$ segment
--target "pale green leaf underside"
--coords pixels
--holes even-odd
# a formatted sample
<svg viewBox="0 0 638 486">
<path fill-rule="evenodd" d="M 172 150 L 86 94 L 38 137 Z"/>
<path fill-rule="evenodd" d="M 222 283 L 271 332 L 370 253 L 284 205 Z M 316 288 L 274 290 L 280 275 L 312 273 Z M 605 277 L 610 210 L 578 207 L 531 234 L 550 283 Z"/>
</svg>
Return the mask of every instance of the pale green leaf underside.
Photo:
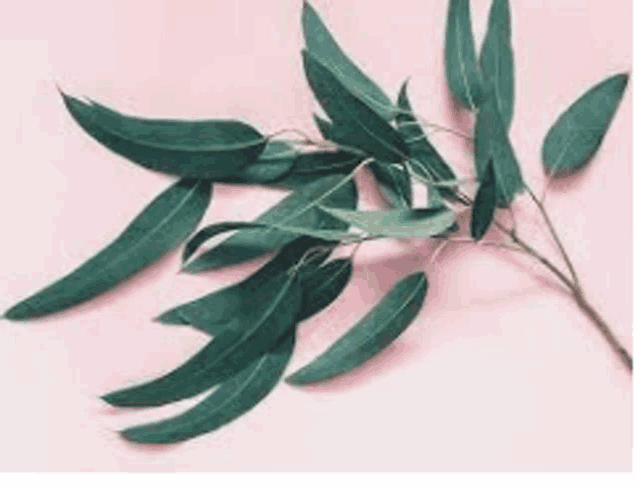
<svg viewBox="0 0 638 486">
<path fill-rule="evenodd" d="M 378 211 L 361 211 L 345 210 L 322 206 L 321 209 L 363 231 L 369 235 L 377 237 L 406 238 L 427 238 L 442 233 L 453 225 L 456 219 L 456 213 L 445 208 L 429 208 L 425 209 Z"/>
<path fill-rule="evenodd" d="M 309 364 L 288 377 L 285 381 L 291 385 L 300 386 L 326 381 L 345 374 L 362 365 L 382 351 L 404 331 L 418 314 L 423 304 L 427 289 L 427 280 L 424 272 L 418 272 L 399 281 L 371 311 L 327 350 Z"/>
</svg>

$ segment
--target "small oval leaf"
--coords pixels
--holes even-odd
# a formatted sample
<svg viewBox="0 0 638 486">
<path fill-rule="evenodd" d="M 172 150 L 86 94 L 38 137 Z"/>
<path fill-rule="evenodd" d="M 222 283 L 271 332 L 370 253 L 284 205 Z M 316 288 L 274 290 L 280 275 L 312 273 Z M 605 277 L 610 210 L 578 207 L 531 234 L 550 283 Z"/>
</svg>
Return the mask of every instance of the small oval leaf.
<svg viewBox="0 0 638 486">
<path fill-rule="evenodd" d="M 449 0 L 445 44 L 445 63 L 448 86 L 454 97 L 460 104 L 473 111 L 477 109 L 481 103 L 483 79 L 477 65 L 475 47 L 471 24 L 469 0 Z"/>
<path fill-rule="evenodd" d="M 596 85 L 586 92 L 561 115 L 550 129 L 543 142 L 542 154 L 543 164 L 546 173 L 550 177 L 568 176 L 586 167 L 600 146 L 620 103 L 628 82 L 628 74 L 617 74 Z"/>
<path fill-rule="evenodd" d="M 427 289 L 427 280 L 424 272 L 418 272 L 399 281 L 369 313 L 327 350 L 309 364 L 285 379 L 290 385 L 301 386 L 322 382 L 345 374 L 362 365 L 383 350 L 401 334 L 413 321 L 422 307 Z"/>
<path fill-rule="evenodd" d="M 165 254 L 178 246 L 197 226 L 209 204 L 211 193 L 211 183 L 207 181 L 186 179 L 178 182 L 155 198 L 129 225 L 117 239 L 70 274 L 9 309 L 3 316 L 12 320 L 23 320 L 36 318 L 64 310 L 86 301 L 111 289 L 121 282 L 153 263 Z"/>
</svg>

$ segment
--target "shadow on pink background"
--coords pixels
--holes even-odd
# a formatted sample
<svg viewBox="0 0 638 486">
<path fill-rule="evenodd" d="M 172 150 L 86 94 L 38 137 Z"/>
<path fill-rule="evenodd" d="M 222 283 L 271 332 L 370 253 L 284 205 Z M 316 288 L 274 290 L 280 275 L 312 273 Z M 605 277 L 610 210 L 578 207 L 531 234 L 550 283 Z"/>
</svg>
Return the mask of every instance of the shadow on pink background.
<svg viewBox="0 0 638 486">
<path fill-rule="evenodd" d="M 219 431 L 174 447 L 138 447 L 123 442 L 115 432 L 127 426 L 178 412 L 184 403 L 151 411 L 115 413 L 97 399 L 104 392 L 169 371 L 201 347 L 207 339 L 193 330 L 159 325 L 150 319 L 172 306 L 239 280 L 259 267 L 264 260 L 200 276 L 176 275 L 180 260 L 176 252 L 117 290 L 67 313 L 29 324 L 0 321 L 0 381 L 2 388 L 3 445 L 0 449 L 0 471 L 627 471 L 631 470 L 632 381 L 593 326 L 533 262 L 497 250 L 460 247 L 447 251 L 432 273 L 425 308 L 410 329 L 378 358 L 351 375 L 324 385 L 299 390 L 282 384 L 252 412 Z M 5 276 L 0 298 L 3 309 L 71 270 L 110 241 L 172 179 L 134 166 L 90 140 L 65 112 L 54 83 L 72 94 L 89 96 L 124 112 L 151 117 L 242 118 L 268 134 L 291 126 L 316 134 L 310 115 L 316 107 L 301 71 L 300 1 L 117 1 L 96 3 L 65 0 L 58 2 L 22 2 L 0 20 L 0 60 L 3 66 L 0 129 L 4 170 L 0 190 L 4 232 L 0 264 Z M 583 91 L 610 74 L 631 70 L 631 5 L 630 1 L 512 1 L 517 103 L 511 135 L 528 183 L 540 193 L 545 184 L 539 156 L 543 136 L 558 114 Z M 549 187 L 547 204 L 592 302 L 630 349 L 632 328 L 631 283 L 631 106 L 632 82 L 593 166 L 578 178 Z M 314 0 L 315 5 L 342 45 L 392 97 L 408 75 L 414 107 L 425 119 L 470 132 L 472 120 L 454 110 L 443 75 L 443 45 L 446 2 L 403 0 L 388 2 Z M 401 276 L 426 263 L 429 244 L 388 242 L 368 244 L 358 255 L 354 279 L 335 304 L 302 326 L 290 371 L 310 361 L 368 310 Z M 265 189 L 218 186 L 205 222 L 253 218 L 285 194 Z M 468 174 L 472 164 L 470 147 L 439 131 L 430 138 L 460 174 Z M 516 219 L 533 222 L 521 231 L 557 260 L 530 201 L 520 198 Z M 482 37 L 490 1 L 476 0 L 472 3 L 475 34 Z"/>
</svg>

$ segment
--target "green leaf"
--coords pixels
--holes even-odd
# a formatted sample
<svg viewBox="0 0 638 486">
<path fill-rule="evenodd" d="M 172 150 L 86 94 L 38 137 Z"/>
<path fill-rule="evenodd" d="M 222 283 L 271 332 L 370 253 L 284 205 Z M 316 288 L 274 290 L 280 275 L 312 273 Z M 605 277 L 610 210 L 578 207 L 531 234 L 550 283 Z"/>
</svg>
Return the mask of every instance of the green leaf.
<svg viewBox="0 0 638 486">
<path fill-rule="evenodd" d="M 448 85 L 455 99 L 465 107 L 474 111 L 479 107 L 483 93 L 483 80 L 477 65 L 475 47 L 471 24 L 469 0 L 449 0 L 445 46 L 445 65 Z"/>
<path fill-rule="evenodd" d="M 296 322 L 296 316 L 301 306 L 301 290 L 298 275 L 294 273 L 292 275 L 282 274 L 276 277 L 265 287 L 254 293 L 250 304 L 240 307 L 232 318 L 233 322 L 198 353 L 177 369 L 153 381 L 114 392 L 102 397 L 109 404 L 120 407 L 135 407 L 158 406 L 194 396 L 234 376 L 253 361 L 275 347 L 280 338 L 291 330 Z"/>
<path fill-rule="evenodd" d="M 253 299 L 253 295 L 262 288 L 271 286 L 273 279 L 287 272 L 296 265 L 307 252 L 313 248 L 327 245 L 324 241 L 306 237 L 300 237 L 282 248 L 274 258 L 255 273 L 238 283 L 214 292 L 192 301 L 178 306 L 163 313 L 153 320 L 169 324 L 187 324 L 211 335 L 215 335 L 229 328 L 229 323 L 235 315 L 239 313 L 242 306 Z M 329 251 L 305 265 L 305 269 L 314 269 L 328 257 Z"/>
<path fill-rule="evenodd" d="M 322 206 L 321 209 L 363 231 L 371 236 L 399 238 L 427 238 L 444 232 L 455 223 L 456 215 L 453 211 L 443 208 L 433 208 L 406 210 L 374 211 L 362 211 L 346 210 Z"/>
<path fill-rule="evenodd" d="M 345 374 L 362 365 L 383 350 L 403 332 L 417 316 L 423 304 L 428 286 L 424 272 L 418 272 L 399 281 L 369 313 L 326 351 L 306 366 L 285 379 L 290 385 L 301 386 L 326 381 Z"/>
<path fill-rule="evenodd" d="M 13 320 L 26 320 L 61 311 L 86 301 L 111 289 L 118 284 L 156 261 L 165 254 L 178 246 L 196 227 L 209 205 L 211 194 L 211 183 L 206 181 L 185 179 L 178 182 L 155 198 L 129 225 L 113 242 L 74 271 L 41 291 L 15 305 L 4 314 L 5 318 Z"/>
<path fill-rule="evenodd" d="M 321 178 L 301 188 L 287 197 L 260 216 L 253 222 L 266 225 L 284 224 L 291 227 L 317 229 L 344 230 L 348 227 L 331 218 L 323 216 L 322 212 L 311 206 L 343 180 L 343 176 L 332 175 Z M 261 229 L 242 231 L 228 238 L 218 245 L 202 254 L 183 268 L 186 273 L 196 273 L 221 267 L 226 265 L 242 263 L 276 250 L 295 239 L 297 235 L 276 230 L 265 232 Z M 350 181 L 322 201 L 337 207 L 354 208 L 357 200 L 356 185 Z"/>
<path fill-rule="evenodd" d="M 498 106 L 506 129 L 510 127 L 513 115 L 514 95 L 514 62 L 511 42 L 510 9 L 508 0 L 493 0 L 489 16 L 487 33 L 484 40 L 480 56 L 480 64 L 485 82 L 485 89 L 494 89 Z"/>
<path fill-rule="evenodd" d="M 480 108 L 475 127 L 475 161 L 477 178 L 483 179 L 489 160 L 493 160 L 497 194 L 497 204 L 505 206 L 509 206 L 519 192 L 523 191 L 524 183 L 519 166 L 500 114 L 494 91 L 490 90 Z"/>
<path fill-rule="evenodd" d="M 242 122 L 226 120 L 187 121 L 137 118 L 123 115 L 94 102 L 89 104 L 62 93 L 65 105 L 74 119 L 90 136 L 114 152 L 146 168 L 165 173 L 193 178 L 216 179 L 232 176 L 248 165 L 257 162 L 268 140 L 252 127 Z"/>
<path fill-rule="evenodd" d="M 480 240 L 486 233 L 492 221 L 496 205 L 496 185 L 493 162 L 489 160 L 487 169 L 477 192 L 472 210 L 471 225 L 471 235 L 474 240 Z"/>
<path fill-rule="evenodd" d="M 394 165 L 382 164 L 375 161 L 368 166 L 380 187 L 381 192 L 385 199 L 395 208 L 412 208 L 412 188 L 409 176 L 405 170 Z"/>
<path fill-rule="evenodd" d="M 180 442 L 218 429 L 249 411 L 266 397 L 278 382 L 291 357 L 294 345 L 294 332 L 289 332 L 275 349 L 269 351 L 231 378 L 224 382 L 200 403 L 180 415 L 154 423 L 130 428 L 121 432 L 122 437 L 131 442 L 146 444 L 168 444 Z"/>
<path fill-rule="evenodd" d="M 333 73 L 342 85 L 385 120 L 392 119 L 394 112 L 394 108 L 391 101 L 385 93 L 364 73 L 352 62 L 339 46 L 312 6 L 308 2 L 304 1 L 302 17 L 302 26 L 306 47 L 309 53 Z"/>
<path fill-rule="evenodd" d="M 358 149 L 382 162 L 393 163 L 399 163 L 409 156 L 409 149 L 395 129 L 384 119 L 348 91 L 334 75 L 333 73 L 306 51 L 303 51 L 304 67 L 307 79 L 316 98 L 332 121 L 339 127 L 340 139 L 335 141 Z"/>
<path fill-rule="evenodd" d="M 435 181 L 452 181 L 456 179 L 454 172 L 446 163 L 441 156 L 431 144 L 414 116 L 407 92 L 407 80 L 402 85 L 398 98 L 398 106 L 401 110 L 396 118 L 397 127 L 398 131 L 409 147 L 411 155 L 410 161 L 413 168 L 423 176 L 431 179 Z"/>
<path fill-rule="evenodd" d="M 257 162 L 246 167 L 239 173 L 231 177 L 218 179 L 219 182 L 271 185 L 296 188 L 315 181 L 324 176 L 332 174 L 348 174 L 362 161 L 362 157 L 342 150 L 332 150 L 309 152 L 302 153 L 288 143 L 280 141 L 273 141 L 268 144 Z"/>
<path fill-rule="evenodd" d="M 314 267 L 310 267 L 301 273 L 301 282 L 303 299 L 301 308 L 297 317 L 298 321 L 302 321 L 324 309 L 338 297 L 351 279 L 353 268 L 352 260 L 345 258 L 334 260 L 318 268 Z"/>
<path fill-rule="evenodd" d="M 564 112 L 560 116 L 551 128 L 544 139 L 542 153 L 543 165 L 546 173 L 551 177 L 568 176 L 583 169 L 591 160 L 601 144 L 620 103 L 628 82 L 628 75 L 623 73 L 612 76 L 593 87 L 585 93 Z"/>
</svg>

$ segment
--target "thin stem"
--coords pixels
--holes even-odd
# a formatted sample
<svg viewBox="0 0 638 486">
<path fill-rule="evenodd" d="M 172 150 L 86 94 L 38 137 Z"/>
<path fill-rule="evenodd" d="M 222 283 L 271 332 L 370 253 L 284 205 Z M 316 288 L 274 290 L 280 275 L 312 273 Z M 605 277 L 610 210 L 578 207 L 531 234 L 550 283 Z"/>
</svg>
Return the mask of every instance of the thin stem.
<svg viewBox="0 0 638 486">
<path fill-rule="evenodd" d="M 573 279 L 575 287 L 580 293 L 581 287 L 574 267 L 550 219 L 542 202 L 538 199 L 530 188 L 526 184 L 526 190 L 540 211 L 550 231 L 555 242 L 559 249 L 566 264 Z"/>
</svg>

